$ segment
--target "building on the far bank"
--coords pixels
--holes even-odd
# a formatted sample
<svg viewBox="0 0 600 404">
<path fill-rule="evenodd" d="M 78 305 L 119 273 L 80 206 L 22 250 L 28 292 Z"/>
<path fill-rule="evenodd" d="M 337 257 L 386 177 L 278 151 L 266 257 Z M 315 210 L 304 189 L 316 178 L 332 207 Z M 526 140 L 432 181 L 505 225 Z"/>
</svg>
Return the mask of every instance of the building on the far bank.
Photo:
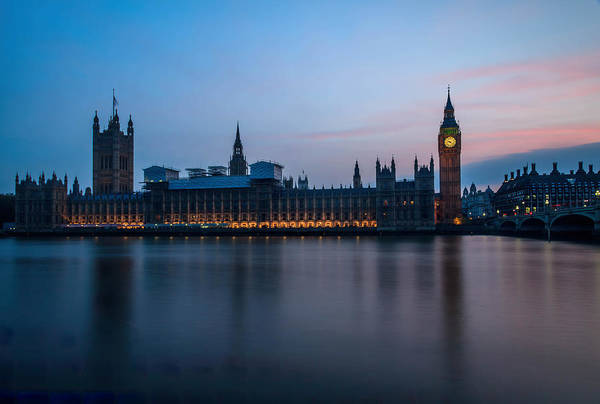
<svg viewBox="0 0 600 404">
<path fill-rule="evenodd" d="M 134 178 L 134 130 L 132 118 L 130 114 L 126 132 L 121 130 L 118 112 L 115 108 L 115 100 L 113 94 L 113 114 L 110 118 L 106 129 L 101 132 L 97 110 L 93 120 L 93 152 L 92 156 L 93 174 L 93 191 L 94 195 L 105 194 L 130 193 L 134 190 L 133 184 Z"/>
<path fill-rule="evenodd" d="M 144 183 L 155 182 L 165 182 L 173 180 L 179 179 L 179 170 L 162 166 L 158 166 L 154 165 L 143 170 L 144 176 Z"/>
<path fill-rule="evenodd" d="M 500 216 L 522 215 L 533 214 L 550 210 L 569 208 L 586 207 L 596 203 L 600 200 L 600 172 L 594 172 L 591 163 L 586 172 L 583 168 L 583 162 L 579 162 L 579 166 L 577 171 L 572 170 L 568 173 L 562 173 L 558 171 L 558 165 L 555 161 L 551 173 L 538 174 L 535 163 L 531 164 L 531 171 L 525 165 L 522 172 L 518 169 L 510 173 L 510 177 L 506 173 L 503 183 L 496 193 L 493 199 L 493 206 L 496 213 Z"/>
<path fill-rule="evenodd" d="M 463 191 L 462 203 L 463 217 L 469 220 L 475 220 L 489 218 L 495 214 L 492 204 L 494 193 L 489 185 L 485 191 L 478 190 L 473 182 L 469 190 L 465 187 Z"/>
<path fill-rule="evenodd" d="M 29 174 L 20 182 L 17 174 L 15 186 L 16 231 L 46 231 L 69 226 L 91 227 L 108 226 L 129 228 L 147 225 L 190 226 L 237 228 L 321 228 L 347 227 L 376 228 L 383 231 L 430 231 L 435 229 L 434 164 L 432 156 L 428 165 L 420 166 L 415 156 L 413 178 L 398 180 L 396 176 L 396 163 L 393 157 L 390 165 L 382 164 L 378 157 L 375 164 L 376 186 L 363 185 L 358 161 L 355 162 L 351 185 L 326 188 L 309 187 L 308 176 L 302 172 L 295 185 L 293 177 L 283 177 L 283 165 L 270 161 L 261 161 L 248 165 L 244 152 L 238 124 L 229 165 L 187 169 L 189 178 L 179 178 L 179 171 L 165 167 L 151 166 L 144 170 L 144 184 L 142 192 L 133 192 L 133 123 L 130 117 L 126 134 L 120 130 L 119 118 L 113 101 L 113 112 L 107 130 L 100 132 L 99 121 L 96 113 L 93 120 L 93 189 L 80 190 L 77 178 L 69 192 L 67 178 L 59 179 L 54 175 L 48 182 L 42 175 L 36 183 Z M 445 122 L 440 137 L 445 146 L 443 165 L 446 175 L 442 180 L 442 189 L 453 191 L 442 195 L 442 202 L 451 200 L 443 197 L 453 196 L 459 170 L 454 148 L 460 150 L 460 135 L 458 127 L 454 124 L 453 109 L 448 98 L 445 114 Z M 461 216 L 452 210 L 455 204 L 448 202 L 442 211 L 454 217 Z M 446 187 L 449 180 L 452 186 Z"/>
<path fill-rule="evenodd" d="M 445 225 L 459 224 L 462 222 L 461 195 L 461 152 L 462 136 L 460 127 L 455 117 L 455 111 L 450 98 L 450 89 L 448 86 L 448 94 L 447 101 L 444 111 L 444 117 L 441 123 L 438 136 L 438 148 L 440 168 L 440 184 L 439 201 L 436 206 L 437 210 L 436 222 Z"/>
</svg>

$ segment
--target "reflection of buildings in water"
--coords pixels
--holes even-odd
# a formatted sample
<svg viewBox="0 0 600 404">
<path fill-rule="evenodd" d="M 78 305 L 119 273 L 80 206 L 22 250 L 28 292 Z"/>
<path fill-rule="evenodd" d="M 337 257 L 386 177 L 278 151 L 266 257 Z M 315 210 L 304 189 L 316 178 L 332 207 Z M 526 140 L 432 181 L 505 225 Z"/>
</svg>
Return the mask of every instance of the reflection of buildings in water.
<svg viewBox="0 0 600 404">
<path fill-rule="evenodd" d="M 435 255 L 431 253 L 434 250 L 436 238 L 431 236 L 423 236 L 415 239 L 415 243 L 413 247 L 416 257 L 418 257 L 418 261 L 414 263 L 415 281 L 417 291 L 422 299 L 428 301 L 432 301 L 436 282 L 435 265 Z"/>
<path fill-rule="evenodd" d="M 244 330 L 244 323 L 246 312 L 246 305 L 248 284 L 248 275 L 252 268 L 252 246 L 249 239 L 246 245 L 242 241 L 232 240 L 231 246 L 232 250 L 231 259 L 231 274 L 232 278 L 231 287 L 232 288 L 231 301 L 233 328 L 233 337 L 239 336 Z"/>
<path fill-rule="evenodd" d="M 384 309 L 379 312 L 386 317 L 390 317 L 394 316 L 395 303 L 397 298 L 398 276 L 398 270 L 400 265 L 405 265 L 406 263 L 400 264 L 397 260 L 396 249 L 400 241 L 394 238 L 382 238 L 377 241 L 376 247 L 377 251 L 376 261 L 377 281 L 377 287 L 379 303 Z"/>
<path fill-rule="evenodd" d="M 267 238 L 249 239 L 243 238 L 230 241 L 227 247 L 231 256 L 231 261 L 227 260 L 227 264 L 230 268 L 221 267 L 221 270 L 230 270 L 231 276 L 231 319 L 230 350 L 225 365 L 228 370 L 235 371 L 241 371 L 246 369 L 245 358 L 249 343 L 248 339 L 253 338 L 260 334 L 260 338 L 279 338 L 277 317 L 280 309 L 278 303 L 281 285 L 281 269 L 284 265 L 282 252 L 284 240 Z M 256 332 L 260 328 L 260 333 Z"/>
<path fill-rule="evenodd" d="M 459 236 L 453 237 L 450 236 L 442 238 L 442 245 L 439 251 L 439 268 L 441 283 L 441 299 L 443 319 L 442 324 L 444 346 L 444 364 L 447 370 L 444 374 L 451 375 L 458 380 L 463 378 L 463 345 L 464 319 L 463 304 L 462 249 L 463 237 Z"/>
<path fill-rule="evenodd" d="M 363 258 L 365 254 L 365 251 L 361 249 L 361 241 L 359 236 L 356 236 L 352 242 L 355 244 L 353 250 L 352 260 L 351 264 L 352 268 L 354 292 L 354 302 L 358 305 L 362 304 L 362 300 L 364 289 L 367 286 L 364 278 L 363 267 Z"/>
<path fill-rule="evenodd" d="M 106 243 L 113 240 L 103 240 L 102 243 L 95 244 L 92 273 L 90 319 L 91 319 L 90 334 L 91 344 L 89 348 L 87 368 L 91 372 L 89 381 L 95 384 L 89 388 L 115 387 L 125 383 L 122 371 L 130 369 L 130 322 L 132 306 L 132 281 L 134 260 L 130 257 L 124 256 L 110 255 L 106 250 Z"/>
</svg>

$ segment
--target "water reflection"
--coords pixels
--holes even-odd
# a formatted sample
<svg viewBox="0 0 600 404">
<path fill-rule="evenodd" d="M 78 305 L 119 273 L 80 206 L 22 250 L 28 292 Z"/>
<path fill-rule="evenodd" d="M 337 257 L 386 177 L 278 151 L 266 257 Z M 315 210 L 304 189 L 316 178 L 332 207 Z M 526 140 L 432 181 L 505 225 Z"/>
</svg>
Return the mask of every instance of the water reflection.
<svg viewBox="0 0 600 404">
<path fill-rule="evenodd" d="M 126 386 L 131 382 L 127 377 L 131 361 L 130 352 L 133 275 L 134 260 L 130 256 L 113 254 L 111 244 L 95 246 L 91 253 L 93 257 L 92 276 L 90 285 L 91 289 L 90 315 L 89 348 L 87 364 L 92 377 L 88 380 L 94 383 L 88 388 L 95 389 L 105 389 L 110 387 L 120 389 Z"/>
<path fill-rule="evenodd" d="M 174 238 L 51 240 L 0 240 L 0 390 L 79 391 L 131 391 L 160 400 L 239 401 L 327 401 L 424 402 L 455 401 L 492 402 L 503 396 L 522 402 L 566 401 L 595 402 L 600 393 L 597 376 L 600 371 L 600 253 L 595 246 L 493 237 L 447 237 L 349 238 Z"/>
<path fill-rule="evenodd" d="M 463 377 L 463 332 L 464 328 L 463 299 L 463 281 L 462 276 L 463 256 L 465 252 L 463 248 L 463 237 L 449 237 L 442 240 L 441 251 L 439 255 L 439 272 L 441 279 L 441 310 L 443 314 L 442 322 L 444 350 L 444 375 L 454 382 L 449 385 L 452 387 L 451 396 L 455 397 L 464 392 L 461 382 Z"/>
</svg>

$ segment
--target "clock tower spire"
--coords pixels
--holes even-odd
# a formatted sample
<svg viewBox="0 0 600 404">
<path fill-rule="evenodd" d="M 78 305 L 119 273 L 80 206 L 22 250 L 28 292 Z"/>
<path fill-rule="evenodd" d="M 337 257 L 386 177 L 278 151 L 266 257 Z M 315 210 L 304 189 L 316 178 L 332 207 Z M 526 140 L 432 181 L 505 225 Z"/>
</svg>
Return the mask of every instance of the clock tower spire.
<svg viewBox="0 0 600 404">
<path fill-rule="evenodd" d="M 440 126 L 438 137 L 438 144 L 440 175 L 440 194 L 441 222 L 445 224 L 455 224 L 460 223 L 462 214 L 460 194 L 461 188 L 461 170 L 460 165 L 461 143 L 461 133 L 460 128 L 454 116 L 454 108 L 451 101 L 450 94 L 450 86 L 448 86 L 448 93 L 446 105 L 444 109 L 444 118 Z"/>
</svg>

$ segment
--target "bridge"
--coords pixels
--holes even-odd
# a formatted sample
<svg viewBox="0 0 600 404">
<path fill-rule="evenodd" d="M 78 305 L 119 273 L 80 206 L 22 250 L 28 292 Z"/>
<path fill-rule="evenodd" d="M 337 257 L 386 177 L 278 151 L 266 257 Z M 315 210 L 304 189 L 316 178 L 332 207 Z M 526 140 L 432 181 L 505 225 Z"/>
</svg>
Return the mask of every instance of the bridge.
<svg viewBox="0 0 600 404">
<path fill-rule="evenodd" d="M 600 204 L 597 203 L 591 206 L 571 208 L 565 208 L 549 209 L 546 211 L 520 215 L 496 217 L 489 220 L 485 225 L 504 234 L 545 236 L 549 240 L 556 235 L 568 235 L 575 236 L 579 238 L 595 238 L 600 237 Z"/>
</svg>

